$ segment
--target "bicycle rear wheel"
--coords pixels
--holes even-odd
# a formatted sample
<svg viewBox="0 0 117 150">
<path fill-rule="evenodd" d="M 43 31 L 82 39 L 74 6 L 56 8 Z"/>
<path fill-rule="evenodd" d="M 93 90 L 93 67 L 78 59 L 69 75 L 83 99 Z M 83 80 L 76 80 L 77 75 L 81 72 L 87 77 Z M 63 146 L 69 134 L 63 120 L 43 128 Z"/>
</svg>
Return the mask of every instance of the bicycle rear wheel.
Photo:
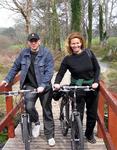
<svg viewBox="0 0 117 150">
<path fill-rule="evenodd" d="M 78 116 L 73 116 L 74 118 L 71 124 L 71 146 L 72 150 L 83 150 L 84 148 L 84 141 L 83 134 L 82 125 L 80 117 L 80 115 L 76 115 Z"/>
<path fill-rule="evenodd" d="M 66 136 L 68 132 L 69 126 L 69 103 L 68 101 L 67 103 L 68 99 L 63 98 L 61 102 L 60 109 L 60 120 L 61 128 L 63 136 Z"/>
<path fill-rule="evenodd" d="M 30 146 L 31 134 L 31 124 L 29 122 L 29 117 L 26 113 L 26 115 L 22 115 L 21 119 L 21 123 L 22 137 L 23 142 L 25 145 L 25 150 L 30 150 Z"/>
</svg>

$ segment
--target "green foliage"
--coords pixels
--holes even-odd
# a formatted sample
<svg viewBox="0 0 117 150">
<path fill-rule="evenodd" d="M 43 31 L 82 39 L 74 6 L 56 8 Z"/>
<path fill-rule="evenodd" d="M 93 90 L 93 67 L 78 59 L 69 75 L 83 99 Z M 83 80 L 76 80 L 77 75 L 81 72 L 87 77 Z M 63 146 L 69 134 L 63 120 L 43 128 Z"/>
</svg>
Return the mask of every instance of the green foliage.
<svg viewBox="0 0 117 150">
<path fill-rule="evenodd" d="M 8 48 L 14 50 L 25 48 L 24 47 L 26 46 L 23 44 L 16 44 L 12 45 Z"/>
<path fill-rule="evenodd" d="M 117 37 L 110 37 L 108 40 L 108 44 L 104 46 L 101 46 L 100 43 L 99 38 L 97 37 L 93 39 L 92 42 L 92 50 L 94 50 L 98 57 L 104 58 L 103 59 L 108 61 L 109 57 L 111 57 L 109 58 L 113 61 L 114 59 L 116 62 L 117 58 L 117 51 L 116 53 L 117 49 L 116 51 L 117 45 Z M 113 55 L 109 56 L 108 56 L 109 52 L 112 48 L 113 50 L 112 49 L 113 52 L 111 53 L 115 53 Z"/>
<path fill-rule="evenodd" d="M 108 40 L 109 45 L 112 46 L 117 46 L 117 37 L 110 37 Z"/>
<path fill-rule="evenodd" d="M 2 145 L 6 142 L 8 138 L 7 133 L 3 132 L 1 133 L 0 134 L 0 145 Z"/>
<path fill-rule="evenodd" d="M 96 37 L 92 39 L 92 45 L 94 46 L 98 46 L 99 44 L 99 37 Z"/>
</svg>

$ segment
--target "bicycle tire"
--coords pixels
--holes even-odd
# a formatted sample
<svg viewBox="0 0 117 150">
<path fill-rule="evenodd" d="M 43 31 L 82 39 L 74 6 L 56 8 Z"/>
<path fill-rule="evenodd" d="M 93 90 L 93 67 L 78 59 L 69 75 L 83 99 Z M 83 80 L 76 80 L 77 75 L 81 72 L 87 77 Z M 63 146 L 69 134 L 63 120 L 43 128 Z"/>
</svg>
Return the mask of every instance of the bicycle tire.
<svg viewBox="0 0 117 150">
<path fill-rule="evenodd" d="M 71 146 L 72 150 L 84 150 L 84 139 L 83 134 L 82 125 L 80 117 L 80 115 L 75 115 L 77 116 L 74 115 L 72 119 L 73 119 L 71 123 Z"/>
<path fill-rule="evenodd" d="M 22 119 L 21 123 L 22 137 L 23 142 L 25 147 L 25 150 L 30 150 L 30 139 L 31 141 L 30 133 L 31 135 L 30 130 L 30 129 L 29 125 L 30 127 L 28 115 L 23 115 L 21 119 Z"/>
<path fill-rule="evenodd" d="M 61 102 L 60 109 L 60 120 L 62 135 L 65 136 L 66 136 L 68 132 L 69 126 L 69 103 L 68 101 L 67 103 L 68 99 L 63 98 Z"/>
</svg>

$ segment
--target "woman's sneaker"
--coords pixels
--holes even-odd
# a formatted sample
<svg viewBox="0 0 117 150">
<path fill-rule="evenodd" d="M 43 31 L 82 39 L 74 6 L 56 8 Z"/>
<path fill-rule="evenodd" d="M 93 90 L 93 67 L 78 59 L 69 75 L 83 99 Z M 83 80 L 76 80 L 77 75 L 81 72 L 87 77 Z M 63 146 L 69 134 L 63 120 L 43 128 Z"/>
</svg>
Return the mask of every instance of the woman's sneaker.
<svg viewBox="0 0 117 150">
<path fill-rule="evenodd" d="M 34 138 L 37 138 L 40 134 L 40 125 L 37 124 L 36 126 L 35 124 L 32 130 L 32 134 Z"/>
<path fill-rule="evenodd" d="M 89 136 L 91 137 L 86 137 L 86 139 L 89 143 L 94 144 L 96 143 L 96 139 L 95 139 L 94 135 Z"/>
<path fill-rule="evenodd" d="M 49 140 L 48 138 L 48 145 L 51 146 L 55 146 L 55 142 L 54 138 L 50 138 Z"/>
</svg>

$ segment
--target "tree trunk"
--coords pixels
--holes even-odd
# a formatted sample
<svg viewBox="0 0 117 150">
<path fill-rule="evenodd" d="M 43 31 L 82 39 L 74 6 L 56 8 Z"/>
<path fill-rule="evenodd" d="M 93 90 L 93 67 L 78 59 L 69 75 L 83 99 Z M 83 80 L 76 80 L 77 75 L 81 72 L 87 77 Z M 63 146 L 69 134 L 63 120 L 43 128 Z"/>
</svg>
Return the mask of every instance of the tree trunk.
<svg viewBox="0 0 117 150">
<path fill-rule="evenodd" d="M 18 12 L 22 15 L 25 20 L 25 24 L 26 30 L 25 28 L 26 34 L 29 34 L 31 31 L 31 25 L 30 21 L 31 19 L 32 5 L 32 0 L 26 0 L 25 3 L 22 3 L 17 0 L 13 0 L 13 2 L 17 8 Z"/>
<path fill-rule="evenodd" d="M 88 48 L 91 48 L 92 36 L 92 15 L 93 9 L 92 4 L 92 0 L 88 0 L 88 19 L 89 23 L 88 28 Z"/>
<path fill-rule="evenodd" d="M 82 4 L 81 0 L 71 0 L 71 13 L 72 11 L 71 18 L 71 29 L 72 31 L 76 31 L 80 32 L 81 30 L 81 14 L 82 8 L 81 9 L 82 5 Z"/>
<path fill-rule="evenodd" d="M 101 3 L 99 5 L 99 31 L 100 43 L 103 41 L 103 11 Z"/>
<path fill-rule="evenodd" d="M 52 49 L 55 51 L 61 50 L 60 37 L 60 27 L 59 23 L 58 16 L 56 8 L 56 0 L 52 0 L 52 24 L 51 28 L 52 32 L 51 37 L 52 35 Z"/>
</svg>

